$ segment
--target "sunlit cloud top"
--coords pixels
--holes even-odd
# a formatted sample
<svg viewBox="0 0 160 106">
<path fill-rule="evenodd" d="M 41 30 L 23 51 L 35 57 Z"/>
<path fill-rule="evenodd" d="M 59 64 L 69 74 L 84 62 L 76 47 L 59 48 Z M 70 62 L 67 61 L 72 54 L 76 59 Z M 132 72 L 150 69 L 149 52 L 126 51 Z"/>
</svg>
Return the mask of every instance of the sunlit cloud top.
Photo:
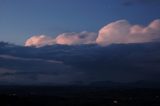
<svg viewBox="0 0 160 106">
<path fill-rule="evenodd" d="M 73 32 L 69 33 L 63 33 L 54 38 L 44 35 L 39 35 L 33 36 L 25 41 L 25 46 L 34 46 L 39 47 L 47 45 L 52 45 L 56 44 L 67 45 L 92 44 L 96 43 L 96 44 L 104 46 L 112 44 L 118 44 L 137 43 L 154 42 L 160 40 L 160 19 L 155 19 L 157 20 L 153 20 L 149 25 L 145 26 L 140 25 L 136 24 L 134 25 L 130 24 L 127 20 L 119 20 L 108 24 L 99 30 L 99 33 L 83 31 L 84 32 L 77 33 Z"/>
</svg>

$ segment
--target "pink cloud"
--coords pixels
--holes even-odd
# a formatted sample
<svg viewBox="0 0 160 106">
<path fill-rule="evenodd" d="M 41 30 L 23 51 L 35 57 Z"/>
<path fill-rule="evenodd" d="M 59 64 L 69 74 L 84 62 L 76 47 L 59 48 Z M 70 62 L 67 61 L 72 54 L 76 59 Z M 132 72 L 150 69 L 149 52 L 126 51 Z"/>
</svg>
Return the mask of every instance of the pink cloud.
<svg viewBox="0 0 160 106">
<path fill-rule="evenodd" d="M 57 44 L 74 45 L 79 44 L 90 44 L 95 43 L 96 37 L 97 39 L 97 34 L 92 32 L 84 32 L 86 31 L 79 33 L 72 32 L 74 33 L 64 33 L 57 36 L 56 41 Z"/>
<path fill-rule="evenodd" d="M 96 40 L 97 44 L 103 45 L 103 46 L 116 43 L 141 43 L 148 42 L 159 41 L 160 39 L 160 20 L 158 19 L 152 22 L 147 26 L 146 27 L 138 25 L 131 25 L 128 21 L 124 20 L 118 20 L 120 21 L 113 22 L 103 27 L 99 32 L 98 38 Z"/>
<path fill-rule="evenodd" d="M 64 45 L 71 45 L 88 44 L 92 44 L 96 43 L 100 45 L 104 46 L 112 44 L 117 44 L 122 43 L 126 44 L 127 43 L 139 43 L 150 42 L 159 41 L 160 39 L 160 19 L 158 19 L 151 22 L 148 26 L 134 25 L 130 24 L 127 20 L 119 20 L 111 23 L 107 25 L 100 29 L 98 36 L 97 35 L 97 34 L 93 32 L 89 32 L 85 31 L 78 33 L 74 32 L 68 33 L 63 33 L 54 38 L 48 36 L 42 35 L 37 36 L 33 36 L 27 40 L 26 39 L 25 46 L 30 46 L 41 47 L 47 45 L 61 44 Z"/>
<path fill-rule="evenodd" d="M 51 45 L 55 43 L 55 40 L 53 38 L 43 35 L 35 35 L 37 36 L 32 36 L 32 37 L 26 40 L 25 45 L 26 46 L 32 46 L 41 47 L 47 45 Z"/>
<path fill-rule="evenodd" d="M 91 44 L 95 43 L 96 37 L 97 39 L 97 34 L 93 32 L 89 32 L 83 31 L 85 32 L 75 33 L 76 32 L 68 33 L 64 33 L 59 35 L 55 38 L 49 37 L 45 35 L 33 36 L 30 38 L 26 40 L 25 45 L 26 46 L 30 46 L 41 47 L 47 45 L 61 44 L 64 45 L 70 45 L 85 44 Z"/>
</svg>

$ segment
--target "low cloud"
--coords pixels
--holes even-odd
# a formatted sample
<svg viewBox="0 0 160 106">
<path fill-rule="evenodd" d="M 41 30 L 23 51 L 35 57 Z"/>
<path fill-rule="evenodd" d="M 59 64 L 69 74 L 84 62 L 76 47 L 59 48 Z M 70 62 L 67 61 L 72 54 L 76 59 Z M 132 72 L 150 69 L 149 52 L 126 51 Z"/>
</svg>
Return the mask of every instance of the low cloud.
<svg viewBox="0 0 160 106">
<path fill-rule="evenodd" d="M 130 24 L 127 20 L 119 20 L 111 23 L 105 26 L 101 29 L 100 30 L 98 36 L 97 33 L 84 31 L 79 33 L 74 32 L 68 33 L 63 33 L 54 38 L 50 37 L 45 35 L 33 36 L 27 40 L 26 39 L 25 46 L 30 46 L 41 47 L 47 45 L 61 44 L 62 45 L 73 45 L 88 44 L 92 44 L 96 43 L 99 45 L 105 46 L 107 45 L 114 44 L 118 44 L 137 43 L 154 42 L 160 40 L 160 19 L 158 19 L 151 22 L 148 26 L 134 25 Z"/>
<path fill-rule="evenodd" d="M 159 41 L 160 39 L 160 20 L 158 19 L 152 22 L 147 26 L 146 27 L 138 25 L 131 25 L 128 21 L 124 20 L 120 20 L 115 22 L 113 22 L 103 27 L 99 32 L 99 34 L 97 40 L 96 39 L 97 44 L 104 45 L 102 46 L 113 44 L 119 44 L 124 43 L 122 44 L 133 43 L 139 43 L 152 42 Z"/>
<path fill-rule="evenodd" d="M 17 60 L 28 61 L 33 61 L 44 62 L 56 64 L 63 64 L 63 62 L 61 61 L 52 60 L 48 60 L 37 58 L 26 58 L 18 57 L 10 55 L 1 55 L 0 53 L 0 58 L 13 60 Z"/>
<path fill-rule="evenodd" d="M 1 68 L 0 66 L 0 76 L 3 74 L 7 74 L 12 73 L 10 74 L 15 73 L 17 72 L 14 70 L 7 69 L 5 68 Z"/>
<path fill-rule="evenodd" d="M 160 52 L 160 43 L 145 43 L 143 44 L 136 44 L 116 45 L 112 45 L 104 47 L 99 46 L 95 45 L 83 45 L 75 46 L 55 45 L 49 47 L 35 48 L 29 48 L 16 46 L 9 46 L 5 45 L 0 48 L 0 84 L 41 84 L 56 85 L 61 84 L 59 85 L 72 84 L 89 84 L 93 82 L 100 81 L 105 81 L 126 82 L 142 80 L 155 81 L 160 80 L 159 75 L 160 77 L 160 66 L 159 62 L 160 58 L 159 56 Z M 154 24 L 150 26 L 152 27 L 158 26 Z"/>
</svg>

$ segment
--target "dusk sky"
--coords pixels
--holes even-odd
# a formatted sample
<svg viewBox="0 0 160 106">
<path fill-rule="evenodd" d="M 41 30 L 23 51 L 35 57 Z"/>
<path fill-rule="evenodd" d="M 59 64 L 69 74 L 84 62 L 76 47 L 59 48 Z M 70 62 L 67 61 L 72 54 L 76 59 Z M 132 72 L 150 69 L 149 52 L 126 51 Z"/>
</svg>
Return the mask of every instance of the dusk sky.
<svg viewBox="0 0 160 106">
<path fill-rule="evenodd" d="M 160 81 L 160 13 L 160 0 L 0 0 L 0 85 L 21 84 L 43 84 L 55 85 L 90 84 L 100 82 L 105 82 L 109 81 L 114 82 L 125 82 L 148 81 Z"/>
<path fill-rule="evenodd" d="M 37 35 L 46 35 L 51 37 L 55 37 L 60 34 L 65 33 L 72 33 L 70 32 L 80 33 L 84 31 L 98 33 L 101 28 L 110 23 L 113 22 L 124 19 L 128 21 L 129 23 L 147 26 L 149 24 L 154 20 L 160 18 L 160 0 L 0 0 L 0 40 L 9 42 L 21 45 L 24 45 L 25 41 L 32 36 Z"/>
</svg>

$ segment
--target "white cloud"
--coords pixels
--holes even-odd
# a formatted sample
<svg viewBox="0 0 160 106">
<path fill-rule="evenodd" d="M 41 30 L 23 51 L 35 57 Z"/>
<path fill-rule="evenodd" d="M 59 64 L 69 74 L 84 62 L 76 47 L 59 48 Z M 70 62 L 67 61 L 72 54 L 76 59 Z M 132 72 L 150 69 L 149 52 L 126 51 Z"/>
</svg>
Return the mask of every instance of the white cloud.
<svg viewBox="0 0 160 106">
<path fill-rule="evenodd" d="M 99 32 L 99 34 L 97 40 L 96 39 L 97 44 L 103 45 L 103 46 L 116 43 L 141 43 L 148 42 L 159 41 L 160 39 L 160 20 L 157 19 L 152 22 L 147 26 L 145 27 L 138 25 L 131 25 L 128 21 L 124 20 L 120 20 L 115 22 L 113 22 L 103 27 Z"/>
</svg>

